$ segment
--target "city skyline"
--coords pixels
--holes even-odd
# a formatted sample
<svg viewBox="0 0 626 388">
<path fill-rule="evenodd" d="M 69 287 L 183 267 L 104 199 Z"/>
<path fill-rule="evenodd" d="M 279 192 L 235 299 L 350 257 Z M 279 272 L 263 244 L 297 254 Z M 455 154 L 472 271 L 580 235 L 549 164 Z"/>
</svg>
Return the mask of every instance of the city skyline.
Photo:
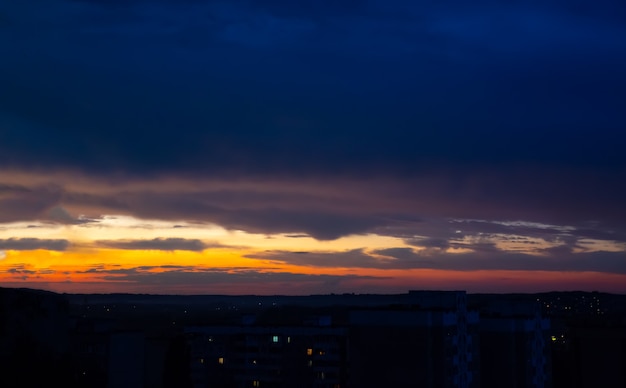
<svg viewBox="0 0 626 388">
<path fill-rule="evenodd" d="M 406 1 L 299 2 L 295 4 L 270 1 L 79 0 L 27 1 L 0 5 L 0 150 L 0 285 L 82 293 L 247 294 L 397 293 L 412 289 L 461 289 L 470 292 L 535 292 L 576 290 L 626 293 L 626 73 L 626 31 L 623 2 L 607 0 L 574 7 L 557 1 L 497 4 L 486 0 L 476 3 L 422 4 Z"/>
</svg>

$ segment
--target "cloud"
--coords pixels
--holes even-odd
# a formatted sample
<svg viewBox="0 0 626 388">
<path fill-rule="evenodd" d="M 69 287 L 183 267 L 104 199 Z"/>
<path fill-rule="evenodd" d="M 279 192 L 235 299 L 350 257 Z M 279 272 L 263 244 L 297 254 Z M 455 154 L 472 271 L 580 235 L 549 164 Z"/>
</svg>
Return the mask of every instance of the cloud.
<svg viewBox="0 0 626 388">
<path fill-rule="evenodd" d="M 180 250 L 200 252 L 210 247 L 220 246 L 218 245 L 205 243 L 197 239 L 171 238 L 156 238 L 149 240 L 101 240 L 95 242 L 96 246 L 104 248 L 140 250 L 158 250 L 167 251 Z"/>
<path fill-rule="evenodd" d="M 99 268 L 89 273 L 96 274 L 99 279 L 115 283 L 127 288 L 131 288 L 136 292 L 146 289 L 154 294 L 154 286 L 158 286 L 161 293 L 195 293 L 264 294 L 286 294 L 290 295 L 320 293 L 320 289 L 325 293 L 354 291 L 354 287 L 364 280 L 371 281 L 385 280 L 385 277 L 350 275 L 308 274 L 285 272 L 264 271 L 248 268 L 205 268 L 180 266 L 175 268 L 159 267 L 136 267 L 120 269 L 105 269 Z"/>
<path fill-rule="evenodd" d="M 9 222 L 27 220 L 35 220 L 47 218 L 46 212 L 58 204 L 62 196 L 62 188 L 52 183 L 47 185 L 35 186 L 30 187 L 26 185 L 3 185 L 0 189 L 0 222 Z"/>
<path fill-rule="evenodd" d="M 37 273 L 37 271 L 29 270 L 21 268 L 10 268 L 6 270 L 7 273 L 14 274 L 19 274 L 32 275 Z"/>
<path fill-rule="evenodd" d="M 393 248 L 391 249 L 379 250 L 374 253 L 396 258 L 396 262 L 391 262 L 393 266 L 409 268 L 425 268 L 468 271 L 485 270 L 510 270 L 533 271 L 590 271 L 595 272 L 618 273 L 622 274 L 626 273 L 626 265 L 623 252 L 606 252 L 576 253 L 563 249 L 556 255 L 556 250 L 552 251 L 550 257 L 511 252 L 493 251 L 489 250 L 458 254 L 443 253 L 435 256 L 427 256 L 408 248 Z"/>
<path fill-rule="evenodd" d="M 326 187 L 313 188 L 311 192 L 293 191 L 288 189 L 289 182 L 280 182 L 273 188 L 262 183 L 252 189 L 210 190 L 212 189 L 190 191 L 182 187 L 180 191 L 161 192 L 156 189 L 135 191 L 127 190 L 111 195 L 66 192 L 64 196 L 64 202 L 68 207 L 91 208 L 100 213 L 126 213 L 141 218 L 197 221 L 210 222 L 231 230 L 243 230 L 248 232 L 265 234 L 286 233 L 292 235 L 308 235 L 319 240 L 332 240 L 346 235 L 367 232 L 370 228 L 385 223 L 377 214 L 359 213 L 359 199 L 355 198 L 352 204 L 344 205 L 350 199 L 351 193 L 334 192 L 332 200 L 327 200 Z"/>
<path fill-rule="evenodd" d="M 408 244 L 418 246 L 450 244 L 464 238 L 505 241 L 525 239 L 529 245 L 534 241 L 556 242 L 590 237 L 615 241 L 626 241 L 626 227 L 623 222 L 626 212 L 620 193 L 626 195 L 626 186 L 601 189 L 608 182 L 620 182 L 616 179 L 599 182 L 598 177 L 584 176 L 557 177 L 555 172 L 517 173 L 477 175 L 460 175 L 444 170 L 439 173 L 415 174 L 409 179 L 401 180 L 393 176 L 303 177 L 231 178 L 202 176 L 193 174 L 175 178 L 171 175 L 144 176 L 128 175 L 90 175 L 60 171 L 54 173 L 9 171 L 2 174 L 6 182 L 5 194 L 0 196 L 0 222 L 46 220 L 58 223 L 96 225 L 102 214 L 132 216 L 140 219 L 169 221 L 173 225 L 188 223 L 216 224 L 228 229 L 271 235 L 308 236 L 321 240 L 331 240 L 350 235 L 371 233 L 405 239 Z M 576 188 L 580 179 L 597 188 L 588 192 Z M 546 181 L 551 174 L 559 184 Z M 77 218 L 71 214 L 87 214 Z"/>
<path fill-rule="evenodd" d="M 18 193 L 22 193 L 22 194 L 30 192 L 30 191 L 27 187 L 19 185 L 9 184 L 0 183 L 0 195 L 4 195 Z"/>
<path fill-rule="evenodd" d="M 439 238 L 411 238 L 404 241 L 410 245 L 428 248 L 446 249 L 446 248 L 450 247 L 450 243 L 448 240 Z"/>
<path fill-rule="evenodd" d="M 395 269 L 420 268 L 424 266 L 416 262 L 406 265 L 407 257 L 411 259 L 417 258 L 409 248 L 391 248 L 379 251 L 374 254 L 366 253 L 363 249 L 359 249 L 337 252 L 320 251 L 306 252 L 282 251 L 278 250 L 261 252 L 247 255 L 245 257 L 267 261 L 271 261 L 279 263 L 285 263 L 308 267 L 331 268 L 364 268 Z"/>
<path fill-rule="evenodd" d="M 56 206 L 47 211 L 47 219 L 54 222 L 65 224 L 82 224 L 92 222 L 96 222 L 97 220 L 88 218 L 83 216 L 77 217 L 72 216 L 68 211 L 61 206 Z"/>
<path fill-rule="evenodd" d="M 42 249 L 56 251 L 64 251 L 69 247 L 70 243 L 68 240 L 62 239 L 49 239 L 27 238 L 10 238 L 8 239 L 0 239 L 0 250 L 33 250 Z"/>
<path fill-rule="evenodd" d="M 624 252 L 608 252 L 604 251 L 575 253 L 568 249 L 555 249 L 542 256 L 515 252 L 505 252 L 490 248 L 474 250 L 467 253 L 449 253 L 438 250 L 416 250 L 405 247 L 397 247 L 375 250 L 369 253 L 361 249 L 339 252 L 311 252 L 269 251 L 245 256 L 253 259 L 266 260 L 303 266 L 326 268 L 346 268 L 407 269 L 430 269 L 460 271 L 502 270 L 525 271 L 584 271 L 626 274 L 626 261 L 624 261 Z"/>
<path fill-rule="evenodd" d="M 386 264 L 367 254 L 361 248 L 352 250 L 339 252 L 328 252 L 280 251 L 280 250 L 260 252 L 244 256 L 253 259 L 267 260 L 292 264 L 306 266 L 340 268 L 345 267 L 347 268 L 382 267 Z"/>
</svg>

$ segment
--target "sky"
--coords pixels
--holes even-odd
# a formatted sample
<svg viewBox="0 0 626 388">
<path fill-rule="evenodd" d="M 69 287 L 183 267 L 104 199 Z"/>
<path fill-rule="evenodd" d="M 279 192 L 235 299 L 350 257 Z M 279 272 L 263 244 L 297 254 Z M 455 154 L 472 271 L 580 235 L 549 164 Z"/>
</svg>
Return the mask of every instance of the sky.
<svg viewBox="0 0 626 388">
<path fill-rule="evenodd" d="M 626 3 L 620 0 L 578 1 L 519 1 L 301 0 L 26 0 L 0 2 L 0 286 L 37 288 L 66 293 L 257 294 L 401 293 L 414 289 L 459 290 L 500 293 L 581 290 L 626 293 Z"/>
</svg>

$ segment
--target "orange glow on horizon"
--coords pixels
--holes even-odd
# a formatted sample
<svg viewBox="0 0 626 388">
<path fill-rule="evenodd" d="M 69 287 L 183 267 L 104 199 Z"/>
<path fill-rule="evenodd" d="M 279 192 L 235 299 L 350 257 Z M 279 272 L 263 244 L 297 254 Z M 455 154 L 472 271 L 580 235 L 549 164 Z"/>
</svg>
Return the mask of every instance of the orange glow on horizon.
<svg viewBox="0 0 626 388">
<path fill-rule="evenodd" d="M 530 292 L 577 290 L 600 291 L 626 293 L 626 275 L 594 272 L 484 270 L 470 271 L 423 269 L 382 269 L 333 267 L 323 268 L 280 263 L 272 261 L 251 259 L 243 257 L 248 251 L 232 251 L 220 248 L 197 252 L 179 251 L 121 250 L 111 249 L 56 252 L 43 250 L 27 251 L 5 251 L 6 257 L 0 261 L 0 285 L 12 287 L 29 287 L 46 289 L 58 292 L 124 292 L 192 294 L 197 293 L 253 294 L 305 294 L 317 289 L 326 289 L 330 292 L 383 293 L 402 293 L 412 289 L 461 289 L 470 292 Z M 141 275 L 146 277 L 162 274 L 181 277 L 179 283 L 142 283 L 141 278 L 125 278 L 128 273 Z M 197 280 L 191 276 L 215 273 L 221 275 L 209 281 Z M 236 276 L 253 273 L 243 282 L 230 282 L 228 275 Z M 328 281 L 337 283 L 329 286 L 323 285 Z M 274 279 L 283 274 L 285 279 Z M 187 275 L 193 280 L 185 282 Z"/>
</svg>

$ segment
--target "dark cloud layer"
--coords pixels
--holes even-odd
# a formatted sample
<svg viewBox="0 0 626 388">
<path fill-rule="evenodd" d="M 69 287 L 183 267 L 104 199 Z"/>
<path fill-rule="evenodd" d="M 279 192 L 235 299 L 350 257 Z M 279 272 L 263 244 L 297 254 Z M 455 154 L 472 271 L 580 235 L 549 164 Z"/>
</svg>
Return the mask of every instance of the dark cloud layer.
<svg viewBox="0 0 626 388">
<path fill-rule="evenodd" d="M 162 250 L 166 251 L 181 250 L 200 252 L 209 247 L 209 245 L 197 239 L 171 238 L 156 238 L 149 240 L 106 240 L 96 241 L 96 245 L 104 248 L 125 249 L 148 250 Z"/>
<path fill-rule="evenodd" d="M 618 193 L 604 193 L 595 188 L 590 195 L 567 184 L 560 189 L 554 185 L 543 188 L 517 185 L 511 188 L 506 176 L 497 175 L 490 178 L 449 180 L 447 176 L 425 177 L 414 182 L 381 177 L 366 179 L 323 177 L 303 180 L 293 177 L 281 179 L 219 180 L 190 177 L 176 181 L 159 177 L 138 179 L 126 176 L 115 180 L 60 173 L 52 178 L 42 174 L 25 177 L 8 173 L 4 191 L 0 196 L 0 222 L 41 220 L 56 224 L 71 224 L 97 227 L 102 214 L 128 215 L 141 218 L 218 224 L 226 229 L 265 234 L 285 233 L 291 236 L 311 236 L 319 240 L 331 240 L 352 234 L 373 233 L 401 238 L 411 245 L 443 248 L 460 239 L 496 236 L 500 239 L 539 239 L 574 243 L 582 238 L 621 242 L 626 241 L 626 207 Z M 489 179 L 500 182 L 505 188 L 493 187 L 487 183 Z M 34 180 L 32 184 L 14 185 L 11 181 Z M 527 188 L 525 192 L 516 192 L 515 188 Z"/>
<path fill-rule="evenodd" d="M 183 267 L 176 269 L 169 269 L 155 273 L 150 271 L 154 268 L 143 267 L 118 270 L 108 270 L 98 271 L 104 279 L 114 281 L 129 281 L 141 283 L 164 284 L 179 284 L 183 283 L 208 284 L 220 282 L 239 284 L 262 282 L 298 282 L 311 281 L 335 284 L 342 281 L 360 278 L 365 279 L 375 279 L 375 277 L 361 276 L 314 275 L 283 272 L 266 272 L 250 269 L 231 269 L 209 268 L 201 269 L 193 267 Z"/>
<path fill-rule="evenodd" d="M 626 257 L 623 252 L 599 252 L 573 253 L 569 250 L 562 250 L 555 255 L 548 257 L 520 253 L 500 251 L 494 248 L 488 249 L 475 249 L 470 253 L 458 253 L 452 254 L 434 250 L 415 251 L 411 248 L 399 247 L 377 250 L 371 253 L 367 253 L 359 249 L 339 253 L 333 252 L 303 252 L 273 251 L 250 255 L 247 257 L 264 260 L 273 260 L 277 262 L 324 268 L 365 268 L 388 269 L 429 269 L 463 271 L 498 270 L 531 271 L 582 271 L 626 274 Z"/>
<path fill-rule="evenodd" d="M 318 293 L 324 289 L 324 293 L 335 292 L 344 292 L 354 289 L 354 283 L 365 280 L 370 281 L 384 280 L 384 277 L 349 275 L 307 274 L 284 272 L 261 271 L 248 268 L 202 268 L 181 266 L 177 268 L 157 267 L 138 267 L 119 270 L 98 270 L 94 272 L 103 280 L 134 286 L 135 291 L 144 287 L 152 290 L 157 285 L 162 292 L 207 293 L 226 290 L 230 293 L 243 294 L 283 294 L 287 292 L 292 295 Z"/>
<path fill-rule="evenodd" d="M 10 222 L 24 220 L 42 219 L 44 213 L 52 208 L 59 203 L 62 195 L 62 189 L 56 185 L 30 187 L 23 185 L 0 185 L 0 222 Z"/>
<path fill-rule="evenodd" d="M 0 239 L 0 250 L 33 250 L 42 249 L 56 251 L 65 251 L 70 245 L 69 241 L 62 239 L 49 239 L 27 238 L 11 238 L 7 239 Z"/>
</svg>

